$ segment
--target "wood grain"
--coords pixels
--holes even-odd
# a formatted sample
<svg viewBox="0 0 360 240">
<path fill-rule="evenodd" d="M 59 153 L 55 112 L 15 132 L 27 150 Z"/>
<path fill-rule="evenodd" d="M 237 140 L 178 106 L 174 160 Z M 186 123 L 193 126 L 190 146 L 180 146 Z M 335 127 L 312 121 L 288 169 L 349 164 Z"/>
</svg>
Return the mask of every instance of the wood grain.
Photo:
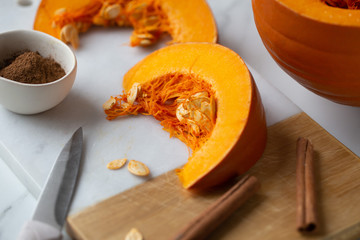
<svg viewBox="0 0 360 240">
<path fill-rule="evenodd" d="M 268 142 L 264 155 L 259 161 L 248 173 L 257 177 L 261 183 L 262 189 L 248 201 L 217 229 L 213 233 L 210 239 L 249 239 L 253 240 L 274 239 L 356 239 L 360 234 L 360 159 L 339 142 L 305 114 L 301 113 L 268 128 Z M 182 188 L 174 171 L 170 171 L 147 182 L 99 203 L 69 217 L 67 226 L 70 234 L 76 239 L 100 239 L 105 240 L 122 239 L 131 228 L 136 227 L 144 236 L 146 240 L 158 240 L 171 238 L 175 233 L 205 209 L 230 187 L 231 183 L 204 193 L 187 191 Z M 317 233 L 309 235 L 302 235 L 296 231 L 296 187 L 295 183 L 296 151 L 296 141 L 299 136 L 307 137 L 312 141 L 314 148 L 316 191 L 318 201 L 320 228 Z"/>
</svg>

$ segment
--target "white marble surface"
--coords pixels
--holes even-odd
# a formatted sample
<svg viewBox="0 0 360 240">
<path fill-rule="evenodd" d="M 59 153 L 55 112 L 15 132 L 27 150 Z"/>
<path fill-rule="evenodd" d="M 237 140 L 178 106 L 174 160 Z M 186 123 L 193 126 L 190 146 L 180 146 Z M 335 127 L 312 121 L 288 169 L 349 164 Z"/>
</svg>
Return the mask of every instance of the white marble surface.
<svg viewBox="0 0 360 240">
<path fill-rule="evenodd" d="M 146 162 L 152 170 L 152 177 L 183 164 L 188 157 L 186 147 L 176 139 L 169 139 L 168 135 L 152 117 L 136 117 L 110 122 L 106 120 L 101 108 L 102 103 L 111 95 L 115 95 L 121 92 L 121 78 L 128 69 L 150 52 L 164 45 L 164 42 L 150 49 L 132 48 L 126 46 L 131 30 L 106 29 L 96 28 L 81 36 L 81 47 L 76 53 L 78 60 L 78 75 L 70 95 L 57 107 L 45 113 L 29 116 L 17 115 L 0 107 L 0 156 L 10 167 L 12 171 L 0 162 L 0 187 L 5 196 L 0 199 L 0 239 L 13 239 L 22 223 L 30 217 L 36 202 L 14 176 L 12 170 L 31 189 L 31 193 L 36 197 L 42 186 L 53 163 L 66 141 L 77 127 L 83 126 L 85 142 L 83 162 L 80 180 L 70 212 L 75 212 L 102 199 L 122 191 L 145 180 L 132 176 L 126 171 L 110 171 L 106 169 L 106 163 L 114 158 L 125 157 L 137 159 Z M 240 54 L 249 66 L 259 87 L 266 110 L 268 125 L 301 111 L 276 89 L 280 89 L 283 93 L 357 154 L 360 155 L 360 138 L 359 109 L 335 104 L 314 95 L 300 86 L 277 66 L 266 51 L 256 31 L 252 16 L 251 2 L 247 0 L 208 0 L 218 24 L 220 43 Z M 0 32 L 17 29 L 31 29 L 38 2 L 34 1 L 33 5 L 26 7 L 19 7 L 15 1 L 0 0 Z"/>
<path fill-rule="evenodd" d="M 30 218 L 34 209 L 36 204 L 36 200 L 29 192 L 21 183 L 0 157 L 0 190 L 1 194 L 0 201 L 0 239 L 4 240 L 8 240 L 15 239 L 22 226 L 24 222 Z"/>
</svg>

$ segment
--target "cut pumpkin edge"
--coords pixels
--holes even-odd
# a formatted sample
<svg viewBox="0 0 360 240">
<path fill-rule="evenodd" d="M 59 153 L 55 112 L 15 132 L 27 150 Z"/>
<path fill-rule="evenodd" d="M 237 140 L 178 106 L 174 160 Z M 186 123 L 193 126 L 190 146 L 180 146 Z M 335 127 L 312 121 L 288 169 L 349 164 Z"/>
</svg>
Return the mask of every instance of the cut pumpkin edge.
<svg viewBox="0 0 360 240">
<path fill-rule="evenodd" d="M 219 109 L 217 122 L 212 134 L 203 147 L 192 156 L 181 171 L 180 175 L 187 171 L 188 166 L 194 161 L 198 161 L 198 154 L 204 154 L 208 150 L 216 148 L 216 146 L 224 143 L 226 147 L 220 147 L 222 150 L 216 153 L 203 158 L 217 158 L 212 162 L 208 163 L 200 161 L 199 165 L 205 164 L 209 164 L 209 167 L 204 167 L 203 172 L 199 173 L 195 179 L 189 181 L 182 179 L 184 188 L 193 188 L 199 180 L 205 177 L 212 171 L 220 166 L 223 159 L 231 155 L 234 147 L 242 148 L 236 144 L 242 136 L 244 130 L 248 124 L 250 109 L 262 107 L 260 98 L 253 102 L 254 97 L 253 94 L 258 94 L 256 86 L 251 74 L 245 63 L 237 53 L 221 45 L 212 43 L 180 43 L 158 50 L 154 52 L 138 63 L 125 75 L 123 83 L 124 88 L 127 92 L 134 82 L 143 81 L 147 78 L 150 79 L 155 78 L 163 74 L 179 71 L 186 72 L 191 65 L 194 74 L 200 74 L 202 79 L 206 80 L 212 84 L 216 95 L 219 99 L 218 104 Z M 222 114 L 227 115 L 233 115 L 225 112 L 234 106 L 242 116 L 230 117 L 228 122 L 224 124 L 221 119 Z M 233 96 L 233 98 L 221 97 L 223 95 L 231 95 L 230 92 L 236 92 L 237 96 L 246 95 L 239 98 Z M 232 169 L 230 175 L 238 174 L 238 170 Z M 222 80 L 227 77 L 234 86 Z M 260 124 L 265 125 L 265 120 L 256 120 Z M 175 67 L 178 63 L 182 63 L 187 62 L 184 66 L 180 66 Z M 191 50 L 192 51 L 198 52 L 189 57 Z M 219 138 L 212 143 L 213 137 Z M 220 87 L 225 88 L 220 91 L 216 90 Z M 213 64 L 208 64 L 208 61 L 216 62 Z M 216 75 L 216 79 L 208 80 Z M 215 81 L 223 81 L 222 85 Z M 222 104 L 226 105 L 223 111 Z M 178 56 L 182 53 L 186 56 Z M 232 73 L 236 77 L 231 78 Z M 258 149 L 260 153 L 264 149 Z M 219 58 L 225 60 L 223 63 Z M 211 142 L 212 146 L 207 147 Z M 226 73 L 227 69 L 230 73 Z M 226 74 L 225 78 L 222 74 Z M 231 140 L 227 140 L 228 136 Z M 178 58 L 174 59 L 175 55 Z M 209 57 L 214 59 L 209 60 Z M 225 176 L 220 177 L 225 179 Z M 261 128 L 263 130 L 266 126 Z M 265 133 L 261 132 L 260 135 Z"/>
<path fill-rule="evenodd" d="M 153 1 L 147 1 L 160 5 L 165 13 L 168 17 L 170 32 L 166 32 L 173 38 L 170 43 L 185 42 L 217 42 L 218 37 L 217 26 L 210 7 L 205 0 L 187 1 L 165 0 L 155 0 Z M 34 30 L 38 30 L 46 33 L 58 38 L 62 38 L 60 32 L 62 28 L 54 23 L 53 17 L 55 16 L 55 12 L 60 9 L 69 9 L 69 11 L 74 11 L 83 8 L 93 1 L 76 1 L 78 0 L 68 1 L 68 0 L 60 2 L 50 0 L 42 0 L 38 8 L 33 26 Z M 134 35 L 135 31 L 130 38 L 130 42 L 132 43 Z M 198 14 L 193 14 L 195 9 Z M 80 33 L 84 31 L 77 29 Z M 158 38 L 157 36 L 154 41 Z"/>
<path fill-rule="evenodd" d="M 346 9 L 330 6 L 325 3 L 318 0 L 301 0 L 297 1 L 289 0 L 277 0 L 278 4 L 279 4 L 295 13 L 301 13 L 301 15 L 306 17 L 309 19 L 321 22 L 327 24 L 331 24 L 335 26 L 339 25 L 343 26 L 352 27 L 360 27 L 360 10 Z"/>
</svg>

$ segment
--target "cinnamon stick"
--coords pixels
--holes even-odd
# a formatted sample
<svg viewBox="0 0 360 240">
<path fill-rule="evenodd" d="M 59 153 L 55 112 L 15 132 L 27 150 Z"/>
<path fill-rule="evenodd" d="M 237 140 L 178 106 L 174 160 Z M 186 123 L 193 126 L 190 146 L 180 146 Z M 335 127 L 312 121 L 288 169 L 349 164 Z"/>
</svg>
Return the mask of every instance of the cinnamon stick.
<svg viewBox="0 0 360 240">
<path fill-rule="evenodd" d="M 230 189 L 222 196 L 215 202 L 211 205 L 202 213 L 197 217 L 190 222 L 172 239 L 176 240 L 199 240 L 203 239 L 207 236 L 226 219 L 260 188 L 260 184 L 255 176 L 246 176 L 241 179 Z"/>
<path fill-rule="evenodd" d="M 296 181 L 297 191 L 296 195 L 297 199 L 297 230 L 301 232 L 311 232 L 315 230 L 318 226 L 318 221 L 316 205 L 315 190 L 314 167 L 313 152 L 313 148 L 312 144 L 308 139 L 304 138 L 299 138 L 297 142 L 297 152 Z"/>
</svg>

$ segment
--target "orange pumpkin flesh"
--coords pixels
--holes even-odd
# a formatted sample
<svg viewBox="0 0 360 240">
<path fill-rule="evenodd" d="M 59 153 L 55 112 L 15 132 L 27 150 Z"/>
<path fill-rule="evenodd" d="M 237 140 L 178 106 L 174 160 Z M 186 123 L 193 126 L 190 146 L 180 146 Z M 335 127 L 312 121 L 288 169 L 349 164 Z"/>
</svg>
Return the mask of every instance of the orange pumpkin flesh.
<svg viewBox="0 0 360 240">
<path fill-rule="evenodd" d="M 287 73 L 305 87 L 317 94 L 330 100 L 343 104 L 360 106 L 360 49 L 359 45 L 360 39 L 360 11 L 333 7 L 319 0 L 252 0 L 255 23 L 264 45 L 275 60 Z"/>
<path fill-rule="evenodd" d="M 133 26 L 135 30 L 131 38 L 130 44 L 133 46 L 141 45 L 145 46 L 154 43 L 160 36 L 164 32 L 169 33 L 173 39 L 173 42 L 217 42 L 217 31 L 215 22 L 211 11 L 205 0 L 180 1 L 174 0 L 135 0 L 131 1 L 127 0 L 64 0 L 60 1 L 48 0 L 42 0 L 39 6 L 34 23 L 34 29 L 47 33 L 57 38 L 60 38 L 60 32 L 64 24 L 71 24 L 76 27 L 78 32 L 82 32 L 87 31 L 90 26 L 94 24 L 106 26 L 118 25 L 119 26 Z M 130 4 L 140 7 L 145 6 L 153 12 L 150 14 L 156 14 L 153 8 L 160 9 L 161 17 L 165 19 L 158 22 L 161 26 L 154 30 L 145 28 L 142 24 L 147 16 L 143 16 L 139 19 L 135 20 L 130 13 L 127 12 L 123 9 L 129 9 Z M 100 17 L 102 11 L 101 7 L 106 5 L 118 4 L 123 7 L 116 21 L 114 20 L 105 20 Z M 150 35 L 147 44 L 141 44 L 138 35 Z M 60 17 L 65 14 L 59 16 L 59 9 L 65 9 L 68 17 Z M 120 24 L 119 19 L 126 19 Z M 82 23 L 82 27 L 78 27 L 78 23 Z"/>
<path fill-rule="evenodd" d="M 204 188 L 219 184 L 236 175 L 244 173 L 259 159 L 263 152 L 266 140 L 266 128 L 264 112 L 260 97 L 251 75 L 242 59 L 235 53 L 229 49 L 216 44 L 204 43 L 187 43 L 173 45 L 154 52 L 141 61 L 128 71 L 124 77 L 123 84 L 125 91 L 129 92 L 135 82 L 143 85 L 161 77 L 173 74 L 193 75 L 209 84 L 214 92 L 217 106 L 217 113 L 216 122 L 210 136 L 199 148 L 194 151 L 185 166 L 177 172 L 184 188 Z"/>
</svg>

